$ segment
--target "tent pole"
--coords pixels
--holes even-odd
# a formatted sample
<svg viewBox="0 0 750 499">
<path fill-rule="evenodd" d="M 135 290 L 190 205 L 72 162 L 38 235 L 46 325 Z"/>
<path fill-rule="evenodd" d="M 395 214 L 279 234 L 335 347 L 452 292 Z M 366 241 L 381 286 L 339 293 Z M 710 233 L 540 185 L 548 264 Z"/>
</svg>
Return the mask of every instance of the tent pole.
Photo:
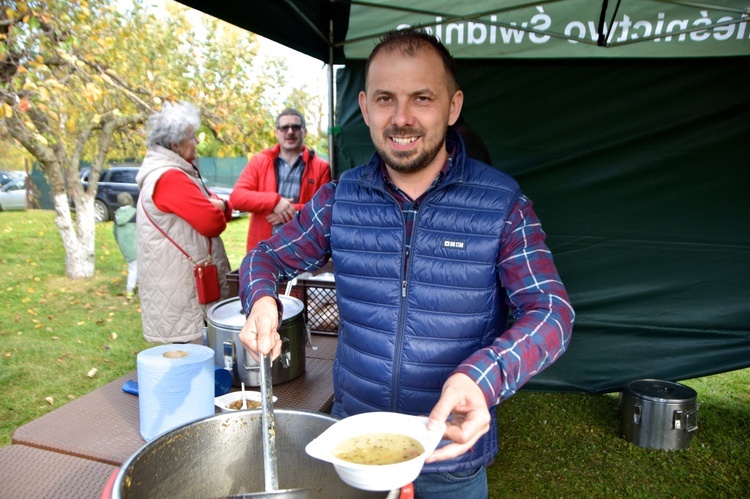
<svg viewBox="0 0 750 499">
<path fill-rule="evenodd" d="M 606 39 L 608 35 L 604 33 L 603 25 L 604 25 L 606 13 L 608 6 L 608 0 L 603 0 L 601 9 L 599 22 L 598 27 L 598 35 L 597 46 L 605 46 L 606 42 Z M 618 4 L 619 7 L 619 1 Z"/>
<path fill-rule="evenodd" d="M 331 178 L 334 180 L 335 176 L 334 137 L 334 69 L 334 43 L 333 45 L 334 32 L 333 19 L 329 18 L 329 41 L 328 46 L 329 50 L 328 73 L 328 112 L 329 116 L 328 123 L 328 155 Z"/>
</svg>

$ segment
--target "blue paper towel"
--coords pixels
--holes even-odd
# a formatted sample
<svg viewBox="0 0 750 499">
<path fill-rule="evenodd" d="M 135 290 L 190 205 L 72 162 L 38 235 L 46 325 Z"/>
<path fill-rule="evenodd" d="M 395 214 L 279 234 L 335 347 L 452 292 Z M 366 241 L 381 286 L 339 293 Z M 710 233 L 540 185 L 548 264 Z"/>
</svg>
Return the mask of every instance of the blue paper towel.
<svg viewBox="0 0 750 499">
<path fill-rule="evenodd" d="M 213 359 L 215 351 L 205 346 L 190 344 L 171 344 L 154 347 L 140 352 L 137 356 L 137 366 L 140 420 L 140 432 L 145 441 L 149 441 L 161 434 L 191 421 L 214 414 L 214 392 L 215 388 Z"/>
</svg>

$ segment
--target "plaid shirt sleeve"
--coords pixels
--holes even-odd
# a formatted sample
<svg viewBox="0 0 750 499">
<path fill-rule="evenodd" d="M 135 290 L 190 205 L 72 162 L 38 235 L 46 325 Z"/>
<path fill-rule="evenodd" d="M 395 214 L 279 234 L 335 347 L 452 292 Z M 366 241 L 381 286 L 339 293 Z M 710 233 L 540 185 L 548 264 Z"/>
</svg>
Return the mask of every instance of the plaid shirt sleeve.
<svg viewBox="0 0 750 499">
<path fill-rule="evenodd" d="M 501 249 L 497 266 L 499 279 L 506 292 L 514 322 L 512 326 L 499 335 L 490 345 L 474 353 L 457 367 L 454 373 L 462 373 L 473 379 L 481 387 L 490 408 L 511 396 L 533 376 L 554 362 L 565 350 L 570 340 L 575 315 L 566 291 L 555 267 L 551 253 L 545 243 L 545 234 L 528 198 L 521 195 L 512 208 L 502 234 Z"/>
</svg>

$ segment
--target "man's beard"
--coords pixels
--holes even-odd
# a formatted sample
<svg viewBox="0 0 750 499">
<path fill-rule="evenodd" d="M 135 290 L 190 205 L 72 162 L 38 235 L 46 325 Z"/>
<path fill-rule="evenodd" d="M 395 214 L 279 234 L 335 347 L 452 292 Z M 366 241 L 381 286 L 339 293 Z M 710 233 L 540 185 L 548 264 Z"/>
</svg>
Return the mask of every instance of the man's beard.
<svg viewBox="0 0 750 499">
<path fill-rule="evenodd" d="M 415 157 L 411 157 L 414 151 L 393 152 L 382 149 L 375 145 L 376 150 L 381 157 L 385 162 L 387 166 L 400 173 L 414 173 L 422 170 L 426 168 L 438 154 L 444 145 L 445 130 L 442 135 L 438 135 L 444 139 L 437 141 L 433 146 L 425 142 L 426 148 Z M 423 141 L 425 136 L 410 128 L 403 128 L 389 127 L 383 133 L 383 138 L 386 143 L 390 140 L 388 136 L 421 136 Z"/>
</svg>

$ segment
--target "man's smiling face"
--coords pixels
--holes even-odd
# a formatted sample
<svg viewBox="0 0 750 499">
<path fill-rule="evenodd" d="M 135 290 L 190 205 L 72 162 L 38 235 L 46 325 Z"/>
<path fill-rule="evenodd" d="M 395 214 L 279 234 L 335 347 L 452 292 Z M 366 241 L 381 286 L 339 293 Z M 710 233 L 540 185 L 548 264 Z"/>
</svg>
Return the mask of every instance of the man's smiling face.
<svg viewBox="0 0 750 499">
<path fill-rule="evenodd" d="M 359 102 L 365 121 L 369 127 L 374 146 L 389 168 L 402 173 L 418 172 L 437 162 L 441 164 L 446 158 L 444 142 L 448 125 L 454 123 L 460 112 L 462 97 L 452 86 L 441 59 L 432 47 L 422 46 L 415 56 L 404 55 L 401 50 L 381 51 L 372 59 L 367 76 L 366 91 L 360 94 Z"/>
</svg>

